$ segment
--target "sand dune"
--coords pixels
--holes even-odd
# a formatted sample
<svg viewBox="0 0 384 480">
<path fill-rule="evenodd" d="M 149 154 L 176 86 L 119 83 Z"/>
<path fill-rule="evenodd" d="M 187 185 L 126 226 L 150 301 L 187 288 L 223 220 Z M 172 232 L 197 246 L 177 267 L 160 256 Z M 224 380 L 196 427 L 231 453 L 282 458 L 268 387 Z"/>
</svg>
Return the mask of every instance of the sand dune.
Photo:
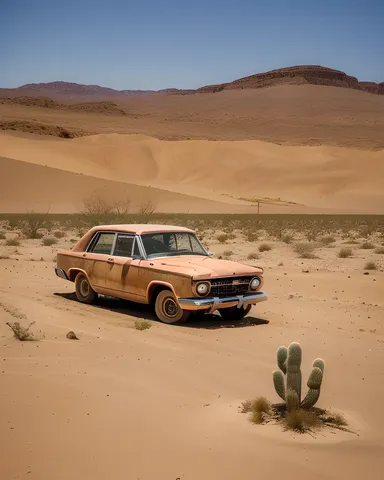
<svg viewBox="0 0 384 480">
<path fill-rule="evenodd" d="M 76 211 L 75 204 L 81 196 L 95 188 L 105 188 L 108 195 L 113 191 L 120 195 L 124 188 L 129 189 L 132 201 L 153 195 L 146 187 L 161 189 L 159 208 L 164 211 L 229 211 L 250 211 L 249 202 L 235 199 L 260 199 L 277 205 L 265 207 L 268 212 L 283 212 L 384 213 L 384 151 L 367 151 L 334 147 L 282 146 L 255 140 L 227 142 L 189 141 L 164 141 L 141 135 L 103 134 L 69 140 L 9 135 L 4 133 L 0 137 L 0 155 L 9 159 L 23 161 L 25 165 L 4 163 L 2 169 L 6 173 L 1 180 L 4 184 L 1 209 L 10 208 L 14 211 L 31 200 L 30 193 L 34 190 L 50 204 L 53 211 Z M 29 178 L 28 189 L 14 189 L 5 194 L 6 185 L 24 185 L 25 178 Z M 51 168 L 29 171 L 27 164 L 34 164 Z M 64 186 L 59 193 L 55 193 L 57 184 Z M 64 171 L 73 173 L 72 177 L 65 176 Z M 115 182 L 120 182 L 120 187 L 113 186 Z M 113 182 L 107 188 L 105 181 Z"/>
</svg>

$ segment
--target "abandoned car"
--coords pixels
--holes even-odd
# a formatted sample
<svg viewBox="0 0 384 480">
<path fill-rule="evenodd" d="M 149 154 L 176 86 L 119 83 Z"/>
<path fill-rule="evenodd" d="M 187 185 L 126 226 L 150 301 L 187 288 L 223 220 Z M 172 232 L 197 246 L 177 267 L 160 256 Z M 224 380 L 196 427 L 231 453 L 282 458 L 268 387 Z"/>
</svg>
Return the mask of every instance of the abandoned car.
<svg viewBox="0 0 384 480">
<path fill-rule="evenodd" d="M 218 310 L 223 318 L 228 319 L 239 320 L 249 313 L 251 306 L 267 299 L 266 294 L 260 291 L 263 284 L 263 269 L 227 260 L 215 259 L 206 251 L 193 230 L 181 227 L 144 224 L 146 225 L 109 225 L 92 227 L 70 250 L 58 250 L 56 272 L 59 277 L 75 283 L 76 298 L 81 302 L 90 304 L 96 301 L 98 294 L 111 296 L 136 302 L 153 305 L 158 319 L 169 324 L 185 321 L 192 312 L 211 313 Z"/>
</svg>

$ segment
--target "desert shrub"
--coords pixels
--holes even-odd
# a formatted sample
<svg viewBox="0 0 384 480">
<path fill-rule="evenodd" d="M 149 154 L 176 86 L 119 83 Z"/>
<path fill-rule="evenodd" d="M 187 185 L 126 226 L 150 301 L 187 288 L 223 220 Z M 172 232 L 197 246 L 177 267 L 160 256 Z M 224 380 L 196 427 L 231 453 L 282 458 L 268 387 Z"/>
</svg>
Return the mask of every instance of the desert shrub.
<svg viewBox="0 0 384 480">
<path fill-rule="evenodd" d="M 248 254 L 247 259 L 250 260 L 254 260 L 259 259 L 259 255 L 255 252 L 252 252 Z"/>
<path fill-rule="evenodd" d="M 300 258 L 307 259 L 312 259 L 316 258 L 315 254 L 313 253 L 315 249 L 314 245 L 309 243 L 298 243 L 294 245 L 294 252 L 298 254 Z"/>
<path fill-rule="evenodd" d="M 293 239 L 293 236 L 288 234 L 286 234 L 282 236 L 282 241 L 287 244 L 291 244 Z"/>
<path fill-rule="evenodd" d="M 371 261 L 370 261 L 366 263 L 364 269 L 367 270 L 377 270 L 377 266 L 375 262 Z"/>
<path fill-rule="evenodd" d="M 244 233 L 244 235 L 247 241 L 250 242 L 254 242 L 258 240 L 258 232 L 253 230 L 245 230 Z"/>
<path fill-rule="evenodd" d="M 260 244 L 258 248 L 260 252 L 270 251 L 272 248 L 269 244 L 265 243 L 261 243 L 263 244 Z"/>
<path fill-rule="evenodd" d="M 224 258 L 228 258 L 232 256 L 233 255 L 233 251 L 229 250 L 227 250 L 223 252 L 223 254 Z"/>
<path fill-rule="evenodd" d="M 306 233 L 306 237 L 309 242 L 314 241 L 317 239 L 317 233 L 314 231 L 309 231 Z"/>
<path fill-rule="evenodd" d="M 252 402 L 251 400 L 247 400 L 241 403 L 240 412 L 243 413 L 248 413 L 252 411 Z"/>
<path fill-rule="evenodd" d="M 31 211 L 27 211 L 27 213 L 19 224 L 19 226 L 24 236 L 29 239 L 37 239 L 42 238 L 42 234 L 39 230 L 45 226 L 47 222 L 47 213 L 45 214 L 38 213 Z"/>
<path fill-rule="evenodd" d="M 375 249 L 375 253 L 378 254 L 384 254 L 384 247 L 379 247 Z"/>
<path fill-rule="evenodd" d="M 367 242 L 363 242 L 360 246 L 361 249 L 371 249 L 375 248 L 375 245 L 373 243 L 366 241 Z"/>
<path fill-rule="evenodd" d="M 12 238 L 14 239 L 9 239 L 6 241 L 6 245 L 9 246 L 16 246 L 14 247 L 20 246 L 20 241 L 16 238 Z"/>
<path fill-rule="evenodd" d="M 297 431 L 303 433 L 307 431 L 320 426 L 321 422 L 316 414 L 313 412 L 301 409 L 300 410 L 294 411 L 289 412 L 287 411 L 284 417 L 284 425 L 287 430 L 292 430 Z"/>
<path fill-rule="evenodd" d="M 34 334 L 30 331 L 30 327 L 35 324 L 35 322 L 31 322 L 28 327 L 24 327 L 17 321 L 13 322 L 8 322 L 6 323 L 13 331 L 15 338 L 16 338 L 21 341 L 31 340 L 35 340 Z"/>
<path fill-rule="evenodd" d="M 47 237 L 43 238 L 42 244 L 45 246 L 51 246 L 57 243 L 57 239 L 52 237 Z"/>
<path fill-rule="evenodd" d="M 83 223 L 88 226 L 103 225 L 101 224 L 123 223 L 129 213 L 131 204 L 130 200 L 118 201 L 110 203 L 97 194 L 95 194 L 83 200 L 83 208 L 80 213 L 81 213 Z M 146 224 L 145 219 L 149 218 L 153 213 L 155 209 L 155 205 L 149 202 L 140 206 L 138 214 L 142 222 Z M 79 236 L 83 236 L 80 233 Z"/>
<path fill-rule="evenodd" d="M 136 330 L 145 330 L 151 328 L 152 324 L 147 320 L 136 320 L 134 325 Z"/>
<path fill-rule="evenodd" d="M 8 255 L 0 254 L 0 260 L 6 260 L 10 258 Z"/>
<path fill-rule="evenodd" d="M 364 225 L 359 228 L 359 232 L 360 236 L 366 238 L 372 234 L 374 230 L 374 229 L 372 226 L 368 225 Z"/>
<path fill-rule="evenodd" d="M 321 240 L 320 240 L 323 245 L 330 245 L 336 241 L 334 237 L 330 235 L 328 235 L 323 237 L 322 236 Z"/>
<path fill-rule="evenodd" d="M 6 236 L 4 231 L 0 231 L 0 239 L 2 240 L 6 239 Z"/>
<path fill-rule="evenodd" d="M 257 424 L 261 424 L 264 420 L 266 415 L 268 415 L 271 411 L 271 405 L 269 401 L 265 398 L 263 397 L 258 397 L 258 398 L 254 400 L 251 404 L 252 417 L 251 419 L 253 423 Z"/>
<path fill-rule="evenodd" d="M 348 258 L 352 256 L 353 254 L 352 249 L 347 247 L 344 247 L 339 250 L 338 255 L 339 258 Z"/>
<path fill-rule="evenodd" d="M 223 233 L 218 235 L 216 236 L 218 237 L 216 237 L 219 242 L 219 243 L 224 244 L 228 239 L 228 234 Z"/>
<path fill-rule="evenodd" d="M 57 230 L 53 232 L 54 237 L 58 239 L 60 239 L 64 237 L 65 237 L 65 232 L 64 232 L 60 230 Z"/>
</svg>

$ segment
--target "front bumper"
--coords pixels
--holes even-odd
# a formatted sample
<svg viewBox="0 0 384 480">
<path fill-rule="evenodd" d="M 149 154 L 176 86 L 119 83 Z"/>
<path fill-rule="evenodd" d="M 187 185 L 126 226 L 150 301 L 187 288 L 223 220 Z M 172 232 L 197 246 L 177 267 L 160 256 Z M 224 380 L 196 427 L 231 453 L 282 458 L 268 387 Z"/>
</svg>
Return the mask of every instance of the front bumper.
<svg viewBox="0 0 384 480">
<path fill-rule="evenodd" d="M 178 303 L 183 310 L 192 310 L 190 311 L 206 310 L 211 313 L 217 309 L 228 308 L 236 306 L 239 308 L 243 306 L 253 305 L 268 299 L 266 293 L 260 292 L 250 293 L 250 294 L 230 296 L 221 298 L 217 297 L 189 298 L 179 298 Z"/>
<path fill-rule="evenodd" d="M 56 267 L 55 268 L 55 272 L 57 276 L 63 279 L 68 280 L 68 278 L 64 270 L 60 268 Z"/>
</svg>

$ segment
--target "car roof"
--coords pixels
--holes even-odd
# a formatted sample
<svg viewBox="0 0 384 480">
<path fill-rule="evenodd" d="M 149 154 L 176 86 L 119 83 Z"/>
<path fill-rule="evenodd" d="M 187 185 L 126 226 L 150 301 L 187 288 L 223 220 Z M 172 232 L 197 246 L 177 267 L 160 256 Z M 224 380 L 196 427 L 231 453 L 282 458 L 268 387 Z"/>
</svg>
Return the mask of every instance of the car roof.
<svg viewBox="0 0 384 480">
<path fill-rule="evenodd" d="M 193 230 L 183 227 L 167 225 L 149 224 L 122 224 L 120 225 L 102 225 L 93 227 L 91 231 L 112 231 L 132 233 L 139 234 L 154 233 L 165 232 L 190 232 L 194 233 Z"/>
</svg>

